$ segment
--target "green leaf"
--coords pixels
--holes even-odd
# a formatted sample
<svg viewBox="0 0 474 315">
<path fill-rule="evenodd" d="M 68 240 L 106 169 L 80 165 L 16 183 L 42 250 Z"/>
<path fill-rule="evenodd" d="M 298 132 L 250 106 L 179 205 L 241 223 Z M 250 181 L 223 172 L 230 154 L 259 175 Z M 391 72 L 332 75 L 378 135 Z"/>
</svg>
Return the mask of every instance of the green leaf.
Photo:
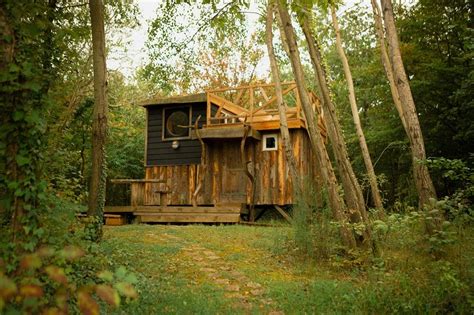
<svg viewBox="0 0 474 315">
<path fill-rule="evenodd" d="M 1 275 L 0 276 L 0 299 L 5 300 L 6 300 L 15 294 L 18 290 L 16 285 L 14 281 L 5 276 Z"/>
<path fill-rule="evenodd" d="M 63 269 L 56 266 L 50 265 L 45 268 L 45 272 L 51 280 L 52 280 L 61 284 L 66 285 L 67 285 L 68 281 L 68 280 Z"/>
<path fill-rule="evenodd" d="M 123 266 L 121 266 L 116 269 L 115 274 L 116 275 L 118 279 L 125 280 L 126 274 L 127 276 L 127 271 L 125 267 Z"/>
<path fill-rule="evenodd" d="M 20 287 L 19 292 L 21 296 L 28 297 L 42 297 L 44 293 L 42 287 L 38 285 L 28 284 Z"/>
<path fill-rule="evenodd" d="M 115 288 L 124 296 L 130 298 L 137 298 L 138 296 L 137 292 L 131 284 L 126 282 L 120 282 L 115 284 Z"/>
<path fill-rule="evenodd" d="M 78 292 L 77 297 L 78 306 L 82 314 L 89 315 L 98 315 L 100 314 L 100 310 L 99 306 L 89 293 L 84 291 L 85 290 L 82 290 Z"/>
<path fill-rule="evenodd" d="M 21 269 L 25 269 L 32 270 L 40 268 L 42 264 L 42 262 L 39 255 L 37 254 L 28 254 L 24 256 L 23 257 L 20 261 L 20 267 Z"/>
<path fill-rule="evenodd" d="M 111 282 L 112 281 L 114 276 L 112 272 L 107 270 L 106 270 L 98 273 L 98 277 L 103 280 Z"/>
<path fill-rule="evenodd" d="M 65 259 L 70 261 L 75 260 L 85 255 L 85 253 L 81 248 L 74 246 L 68 246 L 61 250 L 60 252 L 60 256 Z"/>
<path fill-rule="evenodd" d="M 16 157 L 16 161 L 17 163 L 20 167 L 30 163 L 30 158 L 20 155 L 17 155 Z"/>
<path fill-rule="evenodd" d="M 110 305 L 117 307 L 120 305 L 120 297 L 118 293 L 115 289 L 110 286 L 101 284 L 103 285 L 98 285 L 95 290 L 97 295 L 103 300 Z"/>
<path fill-rule="evenodd" d="M 134 284 L 138 282 L 138 280 L 134 273 L 129 273 L 124 279 L 124 281 L 129 283 Z"/>
<path fill-rule="evenodd" d="M 23 111 L 18 111 L 18 110 L 13 113 L 13 120 L 16 122 L 22 120 L 24 118 L 25 114 Z"/>
</svg>

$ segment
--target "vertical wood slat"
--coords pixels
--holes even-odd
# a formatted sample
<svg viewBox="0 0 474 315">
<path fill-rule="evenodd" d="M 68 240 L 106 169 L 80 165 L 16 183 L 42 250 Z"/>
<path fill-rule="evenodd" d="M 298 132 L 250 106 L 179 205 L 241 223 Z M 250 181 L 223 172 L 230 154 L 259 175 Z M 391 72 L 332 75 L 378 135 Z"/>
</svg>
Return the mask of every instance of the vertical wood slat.
<svg viewBox="0 0 474 315">
<path fill-rule="evenodd" d="M 235 190 L 237 180 L 228 174 L 233 172 L 224 173 L 226 169 L 237 169 L 242 163 L 235 161 L 239 141 L 224 143 L 218 141 L 206 143 L 207 156 L 205 162 L 207 166 L 205 171 L 201 175 L 202 165 L 166 166 L 160 166 L 146 167 L 146 179 L 154 178 L 166 181 L 166 184 L 156 184 L 146 183 L 145 188 L 145 202 L 151 202 L 169 205 L 173 204 L 192 205 L 192 198 L 200 176 L 205 178 L 197 199 L 197 204 L 217 204 L 223 201 L 223 186 Z M 249 165 L 255 173 L 256 205 L 285 205 L 293 203 L 293 191 L 294 183 L 290 180 L 288 166 L 279 140 L 279 151 L 262 151 L 262 142 L 252 140 L 247 142 L 246 151 L 246 159 L 253 162 Z M 319 175 L 315 166 L 315 156 L 311 153 L 309 139 L 304 129 L 291 129 L 290 134 L 293 146 L 293 153 L 296 158 L 299 177 L 299 181 L 306 177 L 312 178 Z M 251 185 L 245 176 L 242 182 L 242 191 L 246 196 L 242 198 L 243 202 L 251 203 Z M 161 194 L 161 200 L 156 198 L 158 194 L 152 192 L 153 185 L 157 186 L 159 190 L 169 189 L 169 194 Z M 233 191 L 229 191 L 231 196 Z"/>
<path fill-rule="evenodd" d="M 144 183 L 131 183 L 131 205 L 134 206 L 139 206 L 144 205 L 144 201 L 145 185 Z"/>
<path fill-rule="evenodd" d="M 249 88 L 249 95 L 250 111 L 250 122 L 253 122 L 253 118 L 254 104 L 254 90 L 251 86 L 251 88 Z"/>
<path fill-rule="evenodd" d="M 210 125 L 211 111 L 211 104 L 209 96 L 210 92 L 206 92 L 207 98 L 206 96 L 207 100 L 206 115 L 206 124 L 209 125 Z"/>
</svg>

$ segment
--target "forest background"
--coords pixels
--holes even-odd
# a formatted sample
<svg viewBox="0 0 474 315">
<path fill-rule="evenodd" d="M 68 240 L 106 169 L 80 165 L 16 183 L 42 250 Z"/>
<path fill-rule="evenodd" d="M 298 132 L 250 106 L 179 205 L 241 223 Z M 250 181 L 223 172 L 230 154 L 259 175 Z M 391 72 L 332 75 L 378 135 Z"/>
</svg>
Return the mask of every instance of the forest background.
<svg viewBox="0 0 474 315">
<path fill-rule="evenodd" d="M 92 49 L 89 14 L 87 5 L 59 1 L 31 2 L 6 1 L 5 7 L 1 7 L 2 51 L 8 60 L 9 46 L 14 41 L 12 32 L 21 40 L 15 50 L 15 63 L 8 63 L 6 59 L 1 62 L 2 98 L 0 156 L 2 226 L 8 226 L 11 219 L 9 192 L 25 200 L 30 224 L 20 245 L 25 251 L 34 251 L 48 236 L 58 249 L 70 241 L 59 238 L 63 230 L 44 229 L 48 221 L 59 222 L 64 209 L 79 209 L 87 203 L 91 160 L 92 113 L 94 103 Z M 249 6 L 245 1 L 225 3 L 204 1 L 198 4 L 185 1 L 159 3 L 152 21 L 147 22 L 140 17 L 138 4 L 131 2 L 106 1 L 105 21 L 108 52 L 126 50 L 127 41 L 139 24 L 149 23 L 146 45 L 147 61 L 132 72 L 115 67 L 108 69 L 109 126 L 107 147 L 107 180 L 115 178 L 143 178 L 145 116 L 139 101 L 152 97 L 198 92 L 210 88 L 270 81 L 270 73 L 260 68 L 266 65 L 264 4 L 255 3 Z M 442 209 L 448 219 L 465 218 L 472 220 L 474 87 L 473 56 L 473 10 L 468 1 L 421 0 L 412 3 L 398 2 L 394 7 L 403 60 L 410 82 L 426 146 L 427 160 L 422 162 L 429 167 Z M 417 208 L 418 197 L 413 178 L 409 143 L 392 102 L 392 95 L 381 63 L 371 9 L 365 2 L 356 2 L 338 11 L 344 49 L 351 65 L 361 120 L 374 165 L 387 214 L 409 214 Z M 335 45 L 335 36 L 327 11 L 315 11 L 318 28 L 316 34 L 320 44 L 329 84 L 354 169 L 363 186 L 366 203 L 371 207 L 370 188 L 351 115 L 345 78 Z M 290 62 L 281 45 L 276 45 L 275 49 L 283 80 L 293 80 Z M 307 84 L 313 90 L 317 90 L 305 44 L 300 41 Z M 107 202 L 123 202 L 127 197 L 123 192 L 107 184 Z M 1 268 L 14 270 L 20 261 L 19 257 L 1 264 Z M 18 182 L 2 174 L 10 173 L 12 162 L 19 171 Z M 16 245 L 4 242 L 2 252 L 16 251 Z M 121 270 L 118 277 L 127 277 Z M 303 38 L 302 32 L 297 30 L 299 38 Z"/>
</svg>

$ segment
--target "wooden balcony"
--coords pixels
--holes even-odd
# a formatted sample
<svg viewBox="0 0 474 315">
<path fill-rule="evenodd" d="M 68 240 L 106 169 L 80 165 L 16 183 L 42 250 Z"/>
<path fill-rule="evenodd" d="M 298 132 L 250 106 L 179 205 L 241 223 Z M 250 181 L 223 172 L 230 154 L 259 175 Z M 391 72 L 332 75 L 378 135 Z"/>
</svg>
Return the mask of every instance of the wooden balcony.
<svg viewBox="0 0 474 315">
<path fill-rule="evenodd" d="M 243 86 L 232 88 L 228 88 L 214 89 L 206 91 L 207 99 L 207 115 L 205 128 L 218 128 L 228 126 L 241 126 L 245 124 L 249 125 L 255 130 L 265 130 L 278 129 L 280 126 L 280 118 L 274 84 L 254 84 L 256 85 Z M 286 107 L 286 113 L 289 128 L 306 128 L 306 121 L 301 107 L 301 103 L 295 82 L 286 82 L 282 84 L 284 103 Z M 319 100 L 314 93 L 309 92 L 310 99 L 312 103 L 314 111 L 318 116 L 318 124 L 323 135 L 326 136 L 326 129 L 324 121 L 324 115 L 321 109 Z M 212 111 L 213 105 L 217 106 L 217 110 Z"/>
</svg>

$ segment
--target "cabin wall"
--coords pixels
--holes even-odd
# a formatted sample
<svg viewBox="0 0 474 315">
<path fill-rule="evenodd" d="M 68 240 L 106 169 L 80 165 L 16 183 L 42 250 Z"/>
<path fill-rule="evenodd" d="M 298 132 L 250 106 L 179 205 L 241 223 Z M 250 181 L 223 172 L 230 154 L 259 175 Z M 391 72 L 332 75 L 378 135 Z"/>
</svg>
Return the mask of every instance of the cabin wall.
<svg viewBox="0 0 474 315">
<path fill-rule="evenodd" d="M 256 170 L 256 205 L 267 205 L 271 204 L 284 205 L 292 204 L 294 202 L 293 197 L 293 185 L 282 146 L 281 136 L 278 140 L 278 150 L 274 151 L 262 151 L 263 140 L 254 143 L 253 151 Z M 300 179 L 311 178 L 319 177 L 316 166 L 316 158 L 312 153 L 308 135 L 305 129 L 290 129 L 290 136 L 293 147 L 293 152 L 296 162 L 297 172 Z M 249 203 L 252 197 L 248 193 L 247 202 Z M 268 133 L 276 133 L 275 132 L 261 132 L 262 136 Z M 248 185 L 246 190 L 250 191 L 250 185 Z"/>
<path fill-rule="evenodd" d="M 198 140 L 184 139 L 178 140 L 180 145 L 179 149 L 174 149 L 171 147 L 173 140 L 163 140 L 162 134 L 163 132 L 163 109 L 172 107 L 191 106 L 192 124 L 194 124 L 197 118 L 201 115 L 200 126 L 205 122 L 207 103 L 201 103 L 183 104 L 175 105 L 151 106 L 147 107 L 147 123 L 146 166 L 157 165 L 177 165 L 200 164 L 201 158 L 201 145 Z"/>
<path fill-rule="evenodd" d="M 201 185 L 197 198 L 197 203 L 201 205 L 219 205 L 226 204 L 251 203 L 251 182 L 245 174 L 240 151 L 241 139 L 214 140 L 206 142 L 206 164 L 198 165 L 150 166 L 146 167 L 146 179 L 162 179 L 167 184 L 147 184 L 145 188 L 147 197 L 145 202 L 159 204 L 159 198 L 153 197 L 155 191 L 169 191 L 166 195 L 168 205 L 191 205 L 193 195 L 197 187 Z M 262 151 L 262 142 L 251 139 L 247 140 L 244 160 L 253 162 L 248 164 L 249 171 L 255 174 L 256 196 L 255 205 L 285 205 L 293 203 L 293 186 L 289 173 L 280 138 L 278 142 L 278 151 Z M 315 158 L 312 153 L 308 135 L 305 129 L 290 129 L 290 134 L 293 146 L 293 152 L 297 162 L 298 173 L 301 179 L 318 177 Z M 278 130 L 266 133 L 279 133 Z"/>
</svg>

